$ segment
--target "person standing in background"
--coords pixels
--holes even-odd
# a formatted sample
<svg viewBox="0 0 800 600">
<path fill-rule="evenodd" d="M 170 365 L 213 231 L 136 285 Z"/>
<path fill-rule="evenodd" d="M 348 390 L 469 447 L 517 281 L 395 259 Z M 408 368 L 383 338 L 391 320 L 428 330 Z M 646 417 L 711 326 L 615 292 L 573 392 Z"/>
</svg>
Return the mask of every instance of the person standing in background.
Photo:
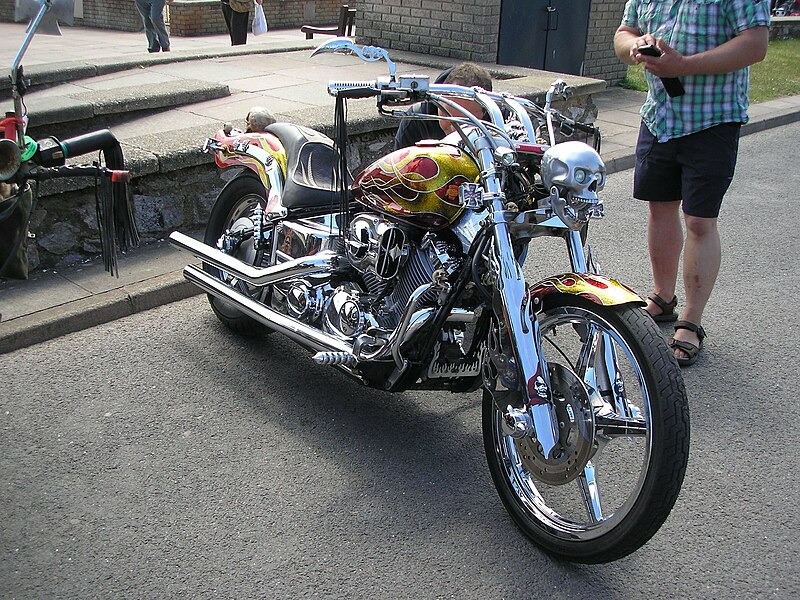
<svg viewBox="0 0 800 600">
<path fill-rule="evenodd" d="M 138 12 L 140 13 L 143 23 L 148 44 L 148 52 L 153 53 L 161 51 L 170 52 L 170 39 L 166 27 L 163 14 L 166 0 L 135 0 Z"/>
<path fill-rule="evenodd" d="M 697 360 L 706 334 L 700 322 L 721 265 L 721 245 L 717 222 L 723 198 L 733 178 L 741 125 L 748 121 L 749 66 L 764 59 L 769 44 L 769 0 L 627 0 L 621 25 L 614 36 L 615 55 L 627 65 L 644 64 L 649 90 L 642 112 L 642 121 L 636 151 L 633 197 L 648 202 L 648 245 L 655 289 L 648 299 L 646 309 L 656 321 L 676 321 L 671 347 L 680 366 L 689 366 Z M 675 290 L 681 257 L 686 304 L 677 319 Z M 684 89 L 668 93 L 662 78 L 680 78 Z"/>
<path fill-rule="evenodd" d="M 222 11 L 231 40 L 231 46 L 243 45 L 247 42 L 249 14 L 254 5 L 252 0 L 221 0 Z M 263 0 L 254 0 L 257 4 L 261 5 Z"/>
</svg>

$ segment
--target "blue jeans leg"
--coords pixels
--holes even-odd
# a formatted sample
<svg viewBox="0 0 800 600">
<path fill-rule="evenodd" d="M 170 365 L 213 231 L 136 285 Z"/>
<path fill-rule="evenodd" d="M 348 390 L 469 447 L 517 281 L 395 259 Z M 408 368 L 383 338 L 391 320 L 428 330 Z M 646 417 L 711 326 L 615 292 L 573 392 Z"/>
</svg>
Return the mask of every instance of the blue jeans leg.
<svg viewBox="0 0 800 600">
<path fill-rule="evenodd" d="M 148 49 L 152 52 L 162 50 L 169 50 L 170 46 L 169 35 L 166 28 L 163 17 L 163 13 L 166 0 L 136 0 L 136 5 L 142 19 L 148 44 Z"/>
</svg>

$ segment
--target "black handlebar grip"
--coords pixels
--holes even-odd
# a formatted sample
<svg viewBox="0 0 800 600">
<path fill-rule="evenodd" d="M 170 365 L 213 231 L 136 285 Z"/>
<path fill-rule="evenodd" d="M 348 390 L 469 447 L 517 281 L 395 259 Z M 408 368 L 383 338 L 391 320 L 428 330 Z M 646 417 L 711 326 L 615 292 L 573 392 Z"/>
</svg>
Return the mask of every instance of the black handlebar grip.
<svg viewBox="0 0 800 600">
<path fill-rule="evenodd" d="M 574 128 L 578 130 L 586 133 L 593 134 L 597 131 L 597 128 L 593 126 L 584 124 L 583 123 L 575 122 L 573 125 Z"/>
<path fill-rule="evenodd" d="M 337 91 L 337 95 L 350 99 L 356 99 L 373 97 L 378 95 L 378 92 L 374 88 L 365 87 L 361 88 L 342 89 Z"/>
<path fill-rule="evenodd" d="M 104 129 L 61 141 L 61 145 L 64 151 L 65 158 L 70 157 L 77 156 L 101 150 L 106 150 L 118 146 L 118 141 L 110 130 Z"/>
</svg>

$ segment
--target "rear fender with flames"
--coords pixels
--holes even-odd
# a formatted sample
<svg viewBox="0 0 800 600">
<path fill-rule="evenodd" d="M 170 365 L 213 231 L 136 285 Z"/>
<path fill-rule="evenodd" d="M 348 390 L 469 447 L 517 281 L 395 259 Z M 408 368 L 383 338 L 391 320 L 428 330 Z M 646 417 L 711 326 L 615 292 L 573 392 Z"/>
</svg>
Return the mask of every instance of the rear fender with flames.
<svg viewBox="0 0 800 600">
<path fill-rule="evenodd" d="M 233 128 L 228 136 L 223 130 L 218 130 L 215 135 L 215 139 L 224 149 L 214 152 L 215 163 L 219 168 L 243 167 L 253 171 L 267 188 L 269 188 L 269 180 L 262 162 L 255 158 L 234 150 L 234 146 L 244 142 L 251 145 L 255 145 L 273 156 L 278 163 L 285 179 L 287 170 L 287 156 L 283 145 L 276 136 L 268 132 L 244 132 Z"/>
</svg>

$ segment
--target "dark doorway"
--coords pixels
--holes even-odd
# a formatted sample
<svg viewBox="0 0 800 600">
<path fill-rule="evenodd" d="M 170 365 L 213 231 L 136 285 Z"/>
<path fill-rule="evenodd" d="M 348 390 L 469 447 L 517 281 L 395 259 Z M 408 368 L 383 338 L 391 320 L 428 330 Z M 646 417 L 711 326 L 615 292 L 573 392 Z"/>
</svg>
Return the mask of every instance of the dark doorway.
<svg viewBox="0 0 800 600">
<path fill-rule="evenodd" d="M 519 66 L 578 75 L 582 74 L 585 56 L 591 0 L 502 0 L 498 49 L 498 64 Z"/>
</svg>

